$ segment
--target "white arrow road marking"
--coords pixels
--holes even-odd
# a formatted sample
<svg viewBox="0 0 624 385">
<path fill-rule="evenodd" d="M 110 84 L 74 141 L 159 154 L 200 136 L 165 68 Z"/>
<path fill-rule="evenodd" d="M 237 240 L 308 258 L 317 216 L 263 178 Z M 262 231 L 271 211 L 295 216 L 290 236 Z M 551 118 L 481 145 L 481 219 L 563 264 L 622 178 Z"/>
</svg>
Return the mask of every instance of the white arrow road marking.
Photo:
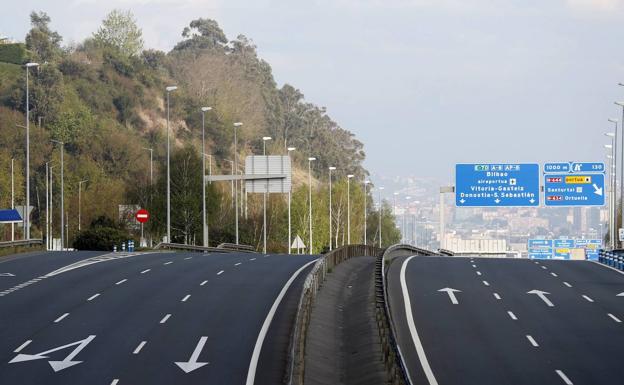
<svg viewBox="0 0 624 385">
<path fill-rule="evenodd" d="M 556 370 L 556 372 L 564 382 L 567 385 L 573 385 L 573 384 L 567 376 L 560 370 Z"/>
<path fill-rule="evenodd" d="M 176 365 L 186 373 L 189 373 L 210 363 L 207 362 L 197 362 L 203 348 L 208 338 L 207 336 L 202 336 L 199 341 L 188 362 L 175 362 Z"/>
<path fill-rule="evenodd" d="M 620 293 L 615 296 L 621 297 L 624 297 L 624 292 Z"/>
<path fill-rule="evenodd" d="M 458 303 L 458 301 L 456 297 L 455 292 L 461 292 L 461 291 L 456 289 L 450 288 L 442 288 L 444 289 L 439 289 L 438 292 L 446 292 L 448 295 L 452 304 L 457 305 Z"/>
<path fill-rule="evenodd" d="M 97 336 L 91 335 L 85 339 L 35 354 L 19 354 L 8 363 L 16 363 L 50 358 L 47 355 L 51 353 L 65 349 L 72 346 L 78 345 L 72 352 L 61 361 L 48 361 L 54 371 L 57 372 L 75 365 L 82 363 L 82 361 L 71 361 Z"/>
<path fill-rule="evenodd" d="M 15 275 L 11 273 L 0 273 L 0 277 L 14 277 Z"/>
<path fill-rule="evenodd" d="M 595 189 L 594 193 L 600 196 L 604 195 L 603 194 L 603 189 L 598 187 L 596 184 L 593 184 L 594 189 Z"/>
<path fill-rule="evenodd" d="M 529 294 L 534 294 L 536 295 L 545 302 L 547 306 L 552 307 L 554 307 L 554 304 L 545 296 L 547 295 L 551 294 L 550 293 L 543 291 L 535 289 L 528 292 L 526 293 Z"/>
</svg>

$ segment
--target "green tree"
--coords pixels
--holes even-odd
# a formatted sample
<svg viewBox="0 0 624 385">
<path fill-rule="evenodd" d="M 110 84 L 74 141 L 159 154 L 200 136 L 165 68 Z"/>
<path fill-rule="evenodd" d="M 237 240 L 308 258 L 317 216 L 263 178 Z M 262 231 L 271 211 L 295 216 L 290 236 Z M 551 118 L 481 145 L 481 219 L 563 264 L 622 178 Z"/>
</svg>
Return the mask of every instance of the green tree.
<svg viewBox="0 0 624 385">
<path fill-rule="evenodd" d="M 51 62 L 58 58 L 61 52 L 60 43 L 62 41 L 62 37 L 56 31 L 52 31 L 49 27 L 51 20 L 49 16 L 44 12 L 34 12 L 30 13 L 30 17 L 32 28 L 26 36 L 26 42 L 27 48 L 35 54 L 35 59 L 44 62 Z"/>
<path fill-rule="evenodd" d="M 174 50 L 195 49 L 203 49 L 218 48 L 223 49 L 223 46 L 228 43 L 228 39 L 223 31 L 215 20 L 200 18 L 190 22 L 189 26 L 185 27 L 181 35 L 186 39 L 174 46 Z"/>
<path fill-rule="evenodd" d="M 106 17 L 103 21 L 101 26 L 93 36 L 96 42 L 104 46 L 112 47 L 124 55 L 129 57 L 139 55 L 143 48 L 142 30 L 138 26 L 133 14 L 129 11 L 113 10 Z"/>
</svg>

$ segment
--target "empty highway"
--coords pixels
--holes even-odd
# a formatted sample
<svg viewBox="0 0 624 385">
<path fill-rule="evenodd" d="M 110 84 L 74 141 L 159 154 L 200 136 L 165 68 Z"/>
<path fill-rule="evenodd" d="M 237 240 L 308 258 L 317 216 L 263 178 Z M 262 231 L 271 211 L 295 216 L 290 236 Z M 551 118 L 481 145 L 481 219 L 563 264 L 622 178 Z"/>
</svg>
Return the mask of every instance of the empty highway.
<svg viewBox="0 0 624 385">
<path fill-rule="evenodd" d="M 53 253 L 35 253 L 19 257 L 2 259 L 0 273 L 10 273 L 0 278 L 0 384 L 118 384 L 273 384 L 282 382 L 290 332 L 303 280 L 316 257 L 251 254 L 151 253 L 131 256 L 57 252 Z"/>
<path fill-rule="evenodd" d="M 623 382 L 624 368 L 621 363 L 624 352 L 624 295 L 624 275 L 596 263 L 584 261 L 528 260 L 458 257 L 402 257 L 394 260 L 387 270 L 387 286 L 392 317 L 397 333 L 397 339 L 413 383 L 450 385 L 455 384 L 564 384 L 614 384 Z"/>
</svg>

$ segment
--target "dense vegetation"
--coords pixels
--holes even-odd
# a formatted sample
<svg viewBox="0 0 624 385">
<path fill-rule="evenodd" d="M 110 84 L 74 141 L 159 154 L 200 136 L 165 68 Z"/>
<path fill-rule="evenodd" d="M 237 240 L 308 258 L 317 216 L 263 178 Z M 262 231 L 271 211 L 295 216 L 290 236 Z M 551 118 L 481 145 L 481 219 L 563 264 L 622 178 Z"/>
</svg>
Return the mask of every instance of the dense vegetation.
<svg viewBox="0 0 624 385">
<path fill-rule="evenodd" d="M 294 163 L 292 204 L 293 234 L 308 240 L 308 156 L 317 156 L 313 163 L 314 251 L 318 252 L 329 244 L 327 167 L 336 165 L 332 218 L 336 245 L 346 243 L 347 174 L 354 174 L 351 184 L 351 243 L 362 242 L 364 200 L 363 181 L 367 174 L 362 165 L 364 155 L 362 143 L 331 119 L 326 110 L 306 101 L 302 92 L 287 84 L 278 89 L 270 65 L 258 56 L 253 42 L 242 34 L 230 42 L 215 20 L 195 19 L 182 32 L 182 40 L 168 53 L 144 48 L 140 29 L 129 12 L 112 11 L 92 36 L 73 46 L 62 46 L 62 37 L 50 27 L 51 19 L 43 12 L 31 13 L 31 29 L 25 38 L 25 61 L 35 61 L 42 64 L 30 70 L 31 166 L 31 201 L 34 206 L 32 236 L 43 234 L 45 201 L 45 163 L 53 164 L 55 209 L 54 224 L 57 238 L 59 227 L 59 150 L 49 139 L 65 142 L 65 208 L 68 214 L 70 242 L 77 237 L 78 182 L 84 180 L 81 209 L 83 232 L 102 232 L 100 228 L 85 225 L 102 216 L 120 221 L 114 226 L 137 234 L 137 226 L 120 218 L 119 205 L 138 205 L 149 209 L 153 217 L 144 229 L 157 242 L 165 233 L 165 172 L 166 115 L 165 86 L 178 85 L 179 89 L 171 93 L 170 110 L 173 149 L 172 158 L 172 237 L 174 241 L 201 244 L 201 106 L 212 106 L 212 111 L 206 113 L 206 146 L 213 174 L 230 173 L 229 159 L 234 159 L 233 122 L 242 121 L 245 125 L 238 130 L 239 158 L 242 166 L 246 155 L 262 153 L 262 136 L 271 136 L 267 154 L 286 154 L 289 146 L 298 148 L 292 154 Z M 0 207 L 11 207 L 10 160 L 15 159 L 16 203 L 24 203 L 24 129 L 26 99 L 24 66 L 6 61 L 0 65 Z M 211 245 L 234 240 L 234 212 L 230 182 L 208 184 L 207 197 Z M 287 236 L 287 196 L 272 193 L 268 205 L 269 250 L 285 252 Z M 240 222 L 241 241 L 258 247 L 262 241 L 262 196 L 249 194 L 247 200 L 241 199 L 242 211 Z M 384 243 L 395 243 L 399 237 L 386 204 L 382 215 Z M 369 220 L 369 243 L 377 241 L 378 219 L 369 192 L 368 202 Z M 154 156 L 154 179 L 150 180 L 150 148 Z M 23 55 L 19 47 L 3 51 Z M 4 227 L 5 240 L 10 228 Z"/>
</svg>

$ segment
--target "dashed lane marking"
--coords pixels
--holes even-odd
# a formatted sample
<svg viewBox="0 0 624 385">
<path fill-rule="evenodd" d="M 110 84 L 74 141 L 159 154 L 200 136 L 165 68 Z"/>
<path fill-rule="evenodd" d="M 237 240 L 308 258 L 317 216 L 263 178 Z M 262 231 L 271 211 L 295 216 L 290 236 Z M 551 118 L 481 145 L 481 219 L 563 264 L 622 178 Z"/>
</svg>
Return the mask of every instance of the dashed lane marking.
<svg viewBox="0 0 624 385">
<path fill-rule="evenodd" d="M 532 346 L 537 347 L 539 346 L 537 342 L 535 340 L 531 335 L 528 335 L 526 336 L 529 341 L 530 342 Z"/>
<path fill-rule="evenodd" d="M 91 301 L 101 295 L 99 294 L 101 293 L 96 293 L 98 294 L 95 294 L 88 298 L 87 301 Z"/>
<path fill-rule="evenodd" d="M 516 319 L 517 321 L 517 318 L 513 312 L 509 311 L 507 311 L 507 312 L 511 319 L 515 321 Z"/>
<path fill-rule="evenodd" d="M 573 385 L 573 382 L 566 376 L 564 372 L 560 370 L 556 370 L 556 372 L 559 376 L 564 382 L 567 385 Z"/>
<path fill-rule="evenodd" d="M 164 324 L 171 316 L 171 314 L 167 314 L 161 319 L 160 324 Z"/>
<path fill-rule="evenodd" d="M 69 316 L 69 313 L 66 313 L 64 314 L 55 320 L 54 323 L 58 323 L 60 322 L 68 316 Z"/>
<path fill-rule="evenodd" d="M 582 295 L 583 298 L 589 302 L 594 302 L 594 300 L 588 296 L 586 295 Z"/>
<path fill-rule="evenodd" d="M 146 345 L 147 341 L 142 341 L 135 349 L 133 352 L 134 355 L 136 355 L 140 353 L 140 352 L 143 348 Z"/>
</svg>

